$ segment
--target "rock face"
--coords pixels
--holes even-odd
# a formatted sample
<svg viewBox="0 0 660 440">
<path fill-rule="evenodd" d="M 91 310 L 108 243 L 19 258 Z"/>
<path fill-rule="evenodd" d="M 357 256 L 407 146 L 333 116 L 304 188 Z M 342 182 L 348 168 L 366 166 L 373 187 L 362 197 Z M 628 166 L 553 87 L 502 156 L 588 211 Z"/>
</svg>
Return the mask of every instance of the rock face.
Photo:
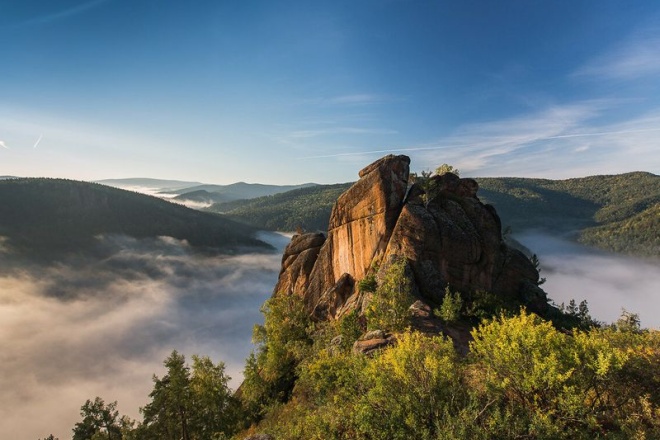
<svg viewBox="0 0 660 440">
<path fill-rule="evenodd" d="M 481 203 L 477 196 L 478 184 L 472 179 L 462 179 L 451 173 L 433 177 L 433 190 L 427 193 L 417 185 L 409 182 L 409 157 L 389 155 L 369 165 L 359 172 L 360 180 L 339 197 L 332 211 L 327 239 L 321 233 L 295 235 L 284 253 L 281 272 L 274 294 L 294 294 L 303 297 L 308 310 L 313 317 L 320 320 L 336 318 L 351 310 L 363 311 L 366 298 L 357 290 L 357 282 L 369 274 L 381 276 L 391 260 L 405 258 L 413 278 L 413 293 L 424 303 L 436 304 L 441 301 L 446 287 L 463 292 L 488 291 L 505 299 L 526 304 L 531 311 L 544 312 L 548 305 L 545 294 L 537 285 L 539 274 L 525 254 L 506 245 L 502 239 L 500 219 L 492 206 Z"/>
</svg>

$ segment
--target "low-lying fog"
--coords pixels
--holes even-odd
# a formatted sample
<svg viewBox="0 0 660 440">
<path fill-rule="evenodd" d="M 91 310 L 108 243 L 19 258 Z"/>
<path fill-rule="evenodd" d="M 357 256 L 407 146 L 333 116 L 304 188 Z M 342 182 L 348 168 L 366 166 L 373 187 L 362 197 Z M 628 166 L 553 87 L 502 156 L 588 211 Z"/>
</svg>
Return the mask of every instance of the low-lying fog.
<svg viewBox="0 0 660 440">
<path fill-rule="evenodd" d="M 0 249 L 0 439 L 35 440 L 51 433 L 63 440 L 70 437 L 73 425 L 80 420 L 79 409 L 85 400 L 100 396 L 108 402 L 118 400 L 120 413 L 139 419 L 138 408 L 146 403 L 152 387 L 151 376 L 163 374 L 162 360 L 175 348 L 189 359 L 192 354 L 208 355 L 216 362 L 224 360 L 234 389 L 240 381 L 244 361 L 252 347 L 250 342 L 253 323 L 261 322 L 260 306 L 272 291 L 280 266 L 281 253 L 258 253 L 236 256 L 205 256 L 192 253 L 186 244 L 170 239 L 140 241 L 123 237 L 108 237 L 104 244 L 120 250 L 101 262 L 64 261 L 54 267 L 20 266 Z M 542 286 L 556 303 L 587 299 L 594 319 L 611 322 L 617 319 L 623 307 L 640 315 L 644 326 L 660 328 L 660 273 L 657 264 L 596 252 L 564 240 L 537 233 L 525 233 L 516 237 L 539 256 L 547 283 Z M 263 236 L 281 251 L 290 238 L 279 235 Z"/>
<path fill-rule="evenodd" d="M 185 244 L 172 239 L 136 240 L 124 237 L 105 238 L 109 246 L 123 249 L 105 260 L 93 263 L 65 262 L 46 269 L 38 267 L 13 267 L 10 255 L 0 253 L 0 409 L 0 438 L 16 440 L 36 440 L 51 433 L 63 440 L 71 437 L 71 428 L 80 419 L 79 410 L 84 401 L 99 396 L 109 402 L 117 400 L 120 413 L 139 418 L 138 408 L 146 403 L 153 384 L 152 374 L 163 375 L 162 362 L 174 348 L 185 354 L 189 361 L 192 354 L 209 355 L 215 362 L 224 361 L 234 389 L 240 382 L 244 361 L 251 349 L 252 325 L 263 320 L 258 308 L 272 292 L 280 268 L 281 251 L 290 238 L 275 234 L 260 236 L 278 248 L 280 252 L 214 257 L 193 254 Z"/>
<path fill-rule="evenodd" d="M 529 232 L 516 234 L 515 238 L 539 256 L 541 266 L 541 276 L 548 280 L 541 286 L 556 304 L 567 303 L 573 298 L 578 303 L 583 300 L 587 300 L 591 316 L 597 320 L 609 323 L 616 321 L 621 315 L 622 308 L 639 315 L 643 327 L 660 328 L 660 261 L 649 261 L 612 254 L 588 248 L 561 238 L 538 232 Z"/>
</svg>

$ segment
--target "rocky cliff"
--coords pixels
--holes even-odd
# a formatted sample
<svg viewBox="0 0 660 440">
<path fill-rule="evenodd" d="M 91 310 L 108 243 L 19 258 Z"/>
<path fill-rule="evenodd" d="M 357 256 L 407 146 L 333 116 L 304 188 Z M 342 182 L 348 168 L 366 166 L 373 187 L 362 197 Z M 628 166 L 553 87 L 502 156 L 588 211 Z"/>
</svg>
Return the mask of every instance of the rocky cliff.
<svg viewBox="0 0 660 440">
<path fill-rule="evenodd" d="M 463 179 L 451 173 L 433 177 L 432 190 L 425 190 L 409 178 L 410 159 L 406 156 L 389 155 L 360 170 L 358 181 L 339 197 L 332 210 L 327 237 L 319 232 L 295 235 L 283 254 L 281 273 L 273 294 L 294 294 L 302 297 L 310 314 L 317 320 L 334 319 L 351 310 L 363 311 L 369 296 L 357 289 L 357 282 L 372 274 L 379 280 L 392 260 L 405 259 L 418 309 L 439 304 L 443 298 L 446 286 L 469 295 L 474 292 L 487 291 L 509 302 L 525 305 L 532 311 L 543 313 L 548 308 L 546 294 L 537 285 L 540 276 L 534 266 L 524 254 L 506 245 L 502 237 L 500 220 L 494 208 L 481 202 L 477 196 L 478 184 L 474 179 Z"/>
</svg>

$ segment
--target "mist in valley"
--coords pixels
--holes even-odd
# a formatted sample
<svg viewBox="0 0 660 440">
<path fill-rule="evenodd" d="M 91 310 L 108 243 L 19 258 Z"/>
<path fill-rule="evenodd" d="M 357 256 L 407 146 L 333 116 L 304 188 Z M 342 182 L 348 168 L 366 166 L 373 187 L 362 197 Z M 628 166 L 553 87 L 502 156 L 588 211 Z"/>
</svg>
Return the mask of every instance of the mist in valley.
<svg viewBox="0 0 660 440">
<path fill-rule="evenodd" d="M 244 361 L 252 348 L 251 341 L 252 325 L 262 321 L 260 306 L 271 293 L 280 268 L 281 252 L 244 254 L 233 256 L 199 254 L 183 242 L 168 238 L 144 240 L 113 236 L 103 238 L 101 244 L 112 251 L 108 257 L 101 260 L 89 260 L 73 257 L 48 265 L 19 263 L 5 247 L 0 255 L 0 375 L 0 430 L 3 438 L 34 440 L 52 433 L 61 439 L 70 438 L 73 425 L 80 420 L 79 408 L 87 400 L 99 396 L 108 402 L 117 400 L 120 412 L 139 419 L 138 408 L 146 403 L 153 385 L 152 374 L 164 375 L 163 361 L 174 348 L 190 359 L 191 354 L 207 355 L 215 362 L 224 361 L 234 389 L 240 382 Z M 268 241 L 281 251 L 290 238 L 276 234 L 263 234 L 260 238 Z"/>
<path fill-rule="evenodd" d="M 621 315 L 623 309 L 639 315 L 643 327 L 660 328 L 660 262 L 656 260 L 646 260 L 609 253 L 586 247 L 562 237 L 538 231 L 526 231 L 514 237 L 539 257 L 542 276 L 548 280 L 541 286 L 556 304 L 567 303 L 573 298 L 578 303 L 583 300 L 587 300 L 591 316 L 595 319 L 607 323 L 615 322 Z"/>
<path fill-rule="evenodd" d="M 280 268 L 281 252 L 290 237 L 277 234 L 265 234 L 260 237 L 277 247 L 277 251 L 270 253 L 249 253 L 233 256 L 200 254 L 183 242 L 169 238 L 138 240 L 122 236 L 103 237 L 99 242 L 107 249 L 106 258 L 95 260 L 73 257 L 47 265 L 21 263 L 0 243 L 0 383 L 0 433 L 6 438 L 33 440 L 51 433 L 62 439 L 69 438 L 74 424 L 80 420 L 79 408 L 86 400 L 99 396 L 109 402 L 117 400 L 120 413 L 140 419 L 138 408 L 147 403 L 153 374 L 164 375 L 163 361 L 174 348 L 189 357 L 193 354 L 208 355 L 215 362 L 224 361 L 234 390 L 240 382 L 245 359 L 252 348 L 251 337 L 253 324 L 263 321 L 259 308 L 271 293 Z M 591 315 L 597 320 L 611 322 L 618 318 L 623 308 L 640 315 L 643 326 L 660 328 L 660 274 L 656 262 L 633 259 L 592 250 L 560 238 L 537 232 L 520 233 L 515 237 L 539 256 L 546 283 L 542 286 L 556 303 L 587 299 Z"/>
</svg>

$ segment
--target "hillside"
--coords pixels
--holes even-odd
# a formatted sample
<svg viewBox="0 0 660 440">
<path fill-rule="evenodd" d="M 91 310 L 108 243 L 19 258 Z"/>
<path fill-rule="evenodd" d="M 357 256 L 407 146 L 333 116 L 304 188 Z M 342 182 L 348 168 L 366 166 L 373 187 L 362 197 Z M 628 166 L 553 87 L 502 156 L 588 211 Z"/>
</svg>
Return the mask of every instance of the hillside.
<svg viewBox="0 0 660 440">
<path fill-rule="evenodd" d="M 658 206 L 660 202 L 660 176 L 642 172 L 636 172 L 617 175 L 607 175 L 561 180 L 517 178 L 479 178 L 481 200 L 492 204 L 497 208 L 503 223 L 518 231 L 531 228 L 542 229 L 571 235 L 579 241 L 603 249 L 632 254 L 648 256 L 660 256 L 660 244 Z"/>
<path fill-rule="evenodd" d="M 567 234 L 586 244 L 613 251 L 646 256 L 660 256 L 660 246 L 658 206 L 660 202 L 660 177 L 651 173 L 635 172 L 626 174 L 595 176 L 563 180 L 520 178 L 478 178 L 480 199 L 495 206 L 505 226 L 509 226 L 516 232 L 531 228 L 548 230 L 556 233 Z M 248 223 L 260 228 L 293 231 L 299 226 L 308 231 L 327 230 L 327 223 L 333 203 L 341 192 L 348 188 L 350 184 L 326 185 L 280 194 L 276 196 L 213 205 L 208 211 L 224 213 L 236 220 Z"/>
<path fill-rule="evenodd" d="M 299 189 L 269 196 L 256 198 L 251 200 L 238 200 L 233 202 L 213 204 L 207 211 L 226 214 L 230 218 L 250 224 L 256 227 L 272 230 L 292 231 L 300 227 L 305 230 L 326 230 L 331 208 L 339 195 L 351 186 L 350 182 L 345 184 L 323 185 Z"/>
<path fill-rule="evenodd" d="M 7 237 L 6 245 L 27 252 L 77 251 L 93 245 L 95 236 L 102 234 L 124 234 L 138 238 L 169 236 L 187 241 L 194 246 L 230 249 L 242 246 L 268 247 L 265 243 L 253 238 L 254 229 L 227 219 L 179 206 L 157 198 L 98 184 L 58 179 L 29 178 L 0 181 L 0 236 Z"/>
</svg>

